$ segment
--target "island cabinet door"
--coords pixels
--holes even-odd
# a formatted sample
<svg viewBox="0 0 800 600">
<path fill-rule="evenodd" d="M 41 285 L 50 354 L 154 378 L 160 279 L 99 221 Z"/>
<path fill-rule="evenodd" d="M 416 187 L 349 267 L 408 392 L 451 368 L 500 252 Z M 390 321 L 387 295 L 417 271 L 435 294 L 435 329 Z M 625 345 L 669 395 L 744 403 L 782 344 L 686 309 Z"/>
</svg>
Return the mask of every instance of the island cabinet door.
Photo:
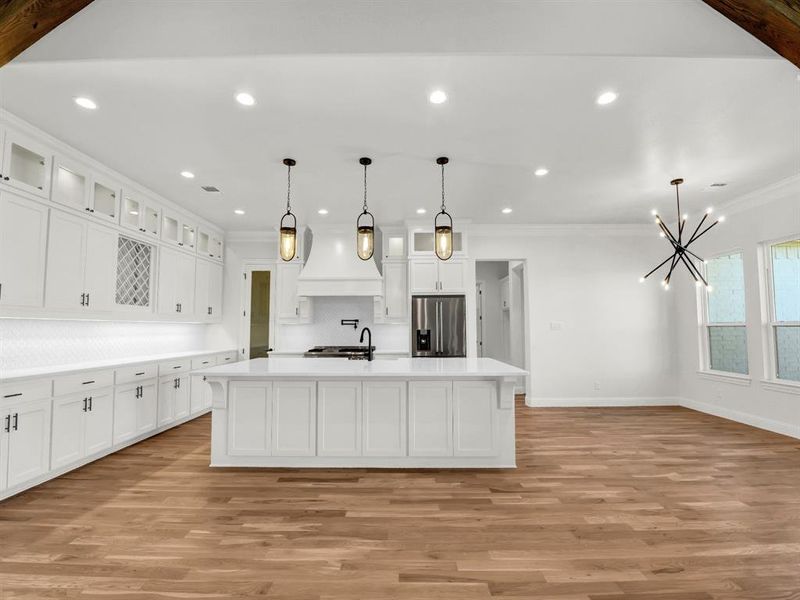
<svg viewBox="0 0 800 600">
<path fill-rule="evenodd" d="M 316 452 L 316 382 L 275 382 L 273 385 L 272 448 L 274 456 L 314 456 Z"/>
<path fill-rule="evenodd" d="M 407 390 L 405 381 L 397 381 L 375 382 L 367 381 L 363 383 L 362 412 L 362 447 L 364 456 L 393 457 L 407 456 Z"/>
<path fill-rule="evenodd" d="M 490 381 L 454 381 L 453 387 L 454 456 L 493 456 L 497 454 L 496 443 L 496 429 L 497 383 Z"/>
<path fill-rule="evenodd" d="M 270 456 L 272 452 L 272 434 L 271 430 L 273 406 L 273 387 L 271 382 L 232 382 L 230 385 L 228 403 L 228 454 L 232 456 Z"/>
<path fill-rule="evenodd" d="M 362 381 L 320 381 L 318 385 L 318 403 L 317 422 L 318 456 L 361 456 L 362 394 Z"/>
<path fill-rule="evenodd" d="M 409 386 L 409 455 L 413 456 L 432 457 L 453 456 L 452 421 L 452 381 L 410 381 Z"/>
</svg>

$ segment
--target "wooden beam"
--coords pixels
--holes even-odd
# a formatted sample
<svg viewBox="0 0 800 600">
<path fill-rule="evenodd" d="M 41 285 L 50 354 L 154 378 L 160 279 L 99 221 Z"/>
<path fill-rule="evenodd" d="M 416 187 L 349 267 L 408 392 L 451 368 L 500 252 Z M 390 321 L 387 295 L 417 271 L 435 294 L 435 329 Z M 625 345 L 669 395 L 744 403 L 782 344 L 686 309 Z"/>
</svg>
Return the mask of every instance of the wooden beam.
<svg viewBox="0 0 800 600">
<path fill-rule="evenodd" d="M 707 4 L 748 32 L 800 68 L 800 1 L 796 0 L 702 0 Z"/>
<path fill-rule="evenodd" d="M 7 63 L 52 30 L 92 2 L 92 0 L 0 0 L 0 66 Z"/>
</svg>

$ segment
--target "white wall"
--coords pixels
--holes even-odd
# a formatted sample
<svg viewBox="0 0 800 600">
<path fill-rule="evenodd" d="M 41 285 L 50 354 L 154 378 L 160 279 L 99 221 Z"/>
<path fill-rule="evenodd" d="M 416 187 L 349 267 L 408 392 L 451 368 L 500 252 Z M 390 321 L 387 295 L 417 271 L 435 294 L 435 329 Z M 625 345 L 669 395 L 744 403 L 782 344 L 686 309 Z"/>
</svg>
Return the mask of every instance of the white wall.
<svg viewBox="0 0 800 600">
<path fill-rule="evenodd" d="M 677 300 L 677 312 L 680 395 L 683 405 L 800 438 L 800 389 L 795 393 L 772 390 L 761 381 L 768 377 L 765 367 L 765 330 L 762 324 L 762 306 L 766 306 L 759 283 L 761 275 L 757 251 L 760 243 L 788 236 L 800 236 L 800 177 L 779 184 L 743 199 L 727 209 L 726 221 L 698 241 L 699 255 L 707 257 L 733 250 L 743 250 L 744 266 L 748 358 L 751 383 L 707 378 L 698 373 L 700 358 L 696 289 L 687 276 L 672 280 L 677 284 L 672 286 Z"/>
<path fill-rule="evenodd" d="M 677 392 L 674 329 L 674 294 L 665 293 L 658 284 L 644 285 L 638 283 L 638 278 L 663 258 L 666 247 L 655 231 L 640 227 L 589 226 L 581 227 L 498 227 L 476 226 L 470 230 L 469 255 L 474 260 L 521 260 L 526 263 L 527 333 L 528 403 L 537 405 L 674 403 Z"/>
</svg>

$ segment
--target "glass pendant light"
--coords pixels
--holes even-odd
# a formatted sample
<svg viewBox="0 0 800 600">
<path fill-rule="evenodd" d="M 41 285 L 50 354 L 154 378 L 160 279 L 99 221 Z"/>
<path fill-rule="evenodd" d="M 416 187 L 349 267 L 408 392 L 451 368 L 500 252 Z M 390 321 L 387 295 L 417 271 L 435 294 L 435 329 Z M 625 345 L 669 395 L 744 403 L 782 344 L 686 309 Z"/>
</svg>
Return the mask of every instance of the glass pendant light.
<svg viewBox="0 0 800 600">
<path fill-rule="evenodd" d="M 280 222 L 280 230 L 279 247 L 282 260 L 287 261 L 291 261 L 296 255 L 297 240 L 296 217 L 291 211 L 290 197 L 291 189 L 291 168 L 296 165 L 296 160 L 289 158 L 285 158 L 282 163 L 287 166 L 287 197 L 286 212 Z M 291 216 L 291 226 L 288 220 Z"/>
<path fill-rule="evenodd" d="M 358 257 L 362 260 L 368 260 L 372 258 L 374 251 L 374 216 L 368 211 L 367 200 L 367 168 L 372 162 L 370 158 L 366 157 L 361 157 L 359 162 L 364 168 L 364 199 L 362 212 L 357 219 L 357 251 Z"/>
<path fill-rule="evenodd" d="M 453 253 L 453 223 L 452 218 L 446 210 L 445 201 L 444 166 L 450 161 L 447 157 L 440 157 L 436 159 L 436 163 L 441 166 L 442 196 L 441 210 L 436 216 L 434 222 L 434 247 L 436 255 L 440 260 L 446 260 L 450 259 Z"/>
</svg>

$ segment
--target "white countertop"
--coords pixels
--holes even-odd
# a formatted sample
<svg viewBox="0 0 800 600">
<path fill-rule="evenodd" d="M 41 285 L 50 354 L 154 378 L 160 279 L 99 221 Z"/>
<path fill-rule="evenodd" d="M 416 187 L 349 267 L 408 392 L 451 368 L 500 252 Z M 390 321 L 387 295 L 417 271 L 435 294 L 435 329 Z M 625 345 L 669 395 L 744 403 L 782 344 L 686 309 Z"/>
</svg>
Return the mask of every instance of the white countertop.
<svg viewBox="0 0 800 600">
<path fill-rule="evenodd" d="M 111 368 L 185 358 L 191 358 L 237 351 L 234 347 L 225 349 L 165 354 L 153 354 L 135 357 L 119 359 L 98 360 L 81 363 L 74 363 L 63 365 L 45 366 L 23 369 L 5 370 L 0 373 L 0 383 L 6 383 L 16 380 L 41 377 L 46 377 L 90 370 L 107 368 Z"/>
<path fill-rule="evenodd" d="M 269 379 L 273 378 L 316 379 L 344 378 L 355 379 L 388 377 L 418 379 L 433 378 L 504 377 L 516 377 L 526 375 L 527 371 L 490 358 L 377 358 L 371 362 L 364 360 L 349 360 L 345 358 L 292 358 L 275 357 L 242 361 L 232 364 L 216 366 L 198 371 L 207 377 L 228 377 L 238 379 Z"/>
</svg>

